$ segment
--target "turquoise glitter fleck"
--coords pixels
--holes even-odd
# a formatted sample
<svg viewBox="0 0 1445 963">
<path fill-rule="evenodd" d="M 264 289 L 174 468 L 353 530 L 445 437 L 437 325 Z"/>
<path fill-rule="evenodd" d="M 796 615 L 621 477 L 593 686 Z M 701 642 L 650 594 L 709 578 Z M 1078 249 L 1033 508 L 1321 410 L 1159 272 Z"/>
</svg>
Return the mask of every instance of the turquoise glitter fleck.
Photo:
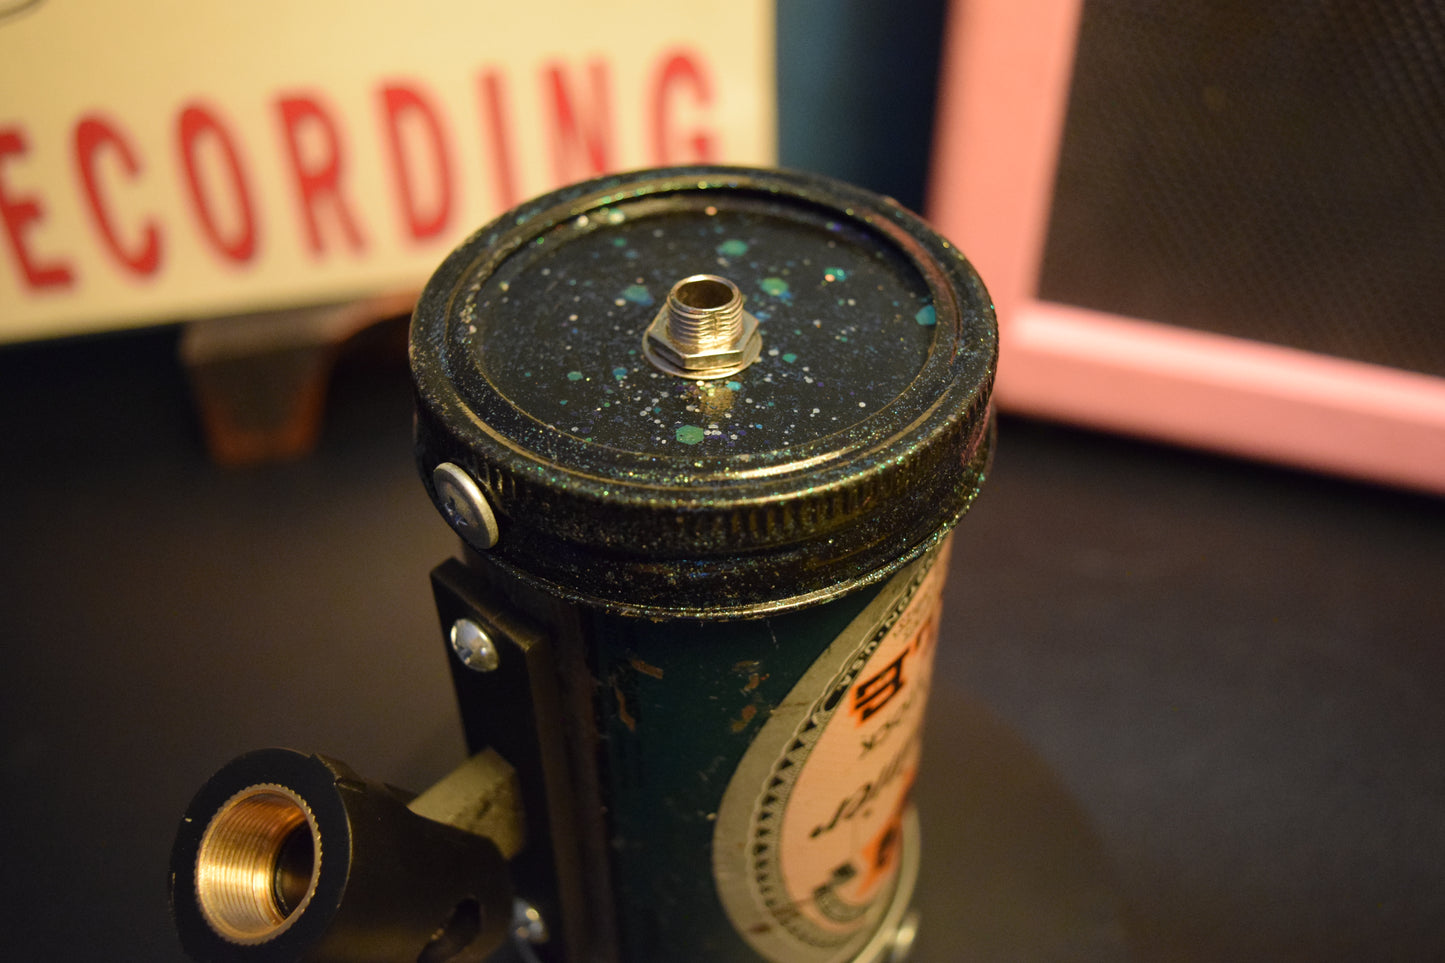
<svg viewBox="0 0 1445 963">
<path fill-rule="evenodd" d="M 695 445 L 702 441 L 706 435 L 705 430 L 699 427 L 691 425 L 684 425 L 677 428 L 675 432 L 675 437 L 678 442 L 688 445 Z"/>
<path fill-rule="evenodd" d="M 773 297 L 786 300 L 791 300 L 791 292 L 789 282 L 779 277 L 767 277 L 758 282 L 758 286 L 767 294 Z"/>
<path fill-rule="evenodd" d="M 654 299 L 646 285 L 640 284 L 634 284 L 629 286 L 622 291 L 622 296 L 626 301 L 645 306 L 653 305 Z"/>
</svg>

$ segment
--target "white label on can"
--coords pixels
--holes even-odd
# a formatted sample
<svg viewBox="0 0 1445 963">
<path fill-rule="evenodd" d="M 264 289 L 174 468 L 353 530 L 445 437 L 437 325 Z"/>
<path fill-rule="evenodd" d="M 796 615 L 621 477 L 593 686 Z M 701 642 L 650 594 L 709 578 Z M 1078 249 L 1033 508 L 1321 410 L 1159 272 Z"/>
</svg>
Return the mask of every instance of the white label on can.
<svg viewBox="0 0 1445 963">
<path fill-rule="evenodd" d="M 755 951 L 775 963 L 834 963 L 853 959 L 879 925 L 898 881 L 902 818 L 917 771 L 923 717 L 929 688 L 947 554 L 946 546 L 905 568 L 820 656 L 763 725 L 731 779 L 718 811 L 712 862 L 720 897 L 732 924 Z"/>
</svg>

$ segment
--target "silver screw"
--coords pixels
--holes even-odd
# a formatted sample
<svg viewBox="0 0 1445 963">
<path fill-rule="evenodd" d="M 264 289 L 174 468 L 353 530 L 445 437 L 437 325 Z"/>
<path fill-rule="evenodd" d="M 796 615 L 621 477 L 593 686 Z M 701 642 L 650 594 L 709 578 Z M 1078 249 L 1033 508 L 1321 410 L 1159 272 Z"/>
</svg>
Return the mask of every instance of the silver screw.
<svg viewBox="0 0 1445 963">
<path fill-rule="evenodd" d="M 757 319 L 743 309 L 744 297 L 734 283 L 720 276 L 700 274 L 682 279 L 673 286 L 663 307 L 649 326 L 643 338 L 644 354 L 654 366 L 670 374 L 697 380 L 721 378 L 739 372 L 756 360 L 760 353 L 761 335 Z"/>
<path fill-rule="evenodd" d="M 911 958 L 921 921 L 921 915 L 917 909 L 910 909 L 901 921 L 894 935 L 891 949 L 887 958 L 887 963 L 906 963 Z"/>
<path fill-rule="evenodd" d="M 512 925 L 513 933 L 517 940 L 530 944 L 540 944 L 548 941 L 549 935 L 546 924 L 537 908 L 524 899 L 518 898 L 514 900 Z"/>
<path fill-rule="evenodd" d="M 500 534 L 495 516 L 486 498 L 474 480 L 458 466 L 449 462 L 440 464 L 434 469 L 432 477 L 440 509 L 450 525 L 474 548 L 485 550 L 495 545 Z"/>
<path fill-rule="evenodd" d="M 499 666 L 500 653 L 492 639 L 477 623 L 468 619 L 459 619 L 453 623 L 450 632 L 450 641 L 456 656 L 470 669 L 480 672 L 491 672 Z"/>
</svg>

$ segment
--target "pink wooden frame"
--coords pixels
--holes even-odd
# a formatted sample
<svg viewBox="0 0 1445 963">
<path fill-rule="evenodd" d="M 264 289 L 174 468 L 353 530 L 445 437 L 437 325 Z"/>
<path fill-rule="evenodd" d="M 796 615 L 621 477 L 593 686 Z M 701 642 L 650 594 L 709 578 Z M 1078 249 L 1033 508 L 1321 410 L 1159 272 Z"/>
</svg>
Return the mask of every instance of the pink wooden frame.
<svg viewBox="0 0 1445 963">
<path fill-rule="evenodd" d="M 1041 301 L 1036 294 L 1082 0 L 952 0 L 941 89 L 928 214 L 940 231 L 960 245 L 981 272 L 999 309 L 1002 353 L 996 397 L 1003 409 L 1445 494 L 1445 379 Z"/>
</svg>

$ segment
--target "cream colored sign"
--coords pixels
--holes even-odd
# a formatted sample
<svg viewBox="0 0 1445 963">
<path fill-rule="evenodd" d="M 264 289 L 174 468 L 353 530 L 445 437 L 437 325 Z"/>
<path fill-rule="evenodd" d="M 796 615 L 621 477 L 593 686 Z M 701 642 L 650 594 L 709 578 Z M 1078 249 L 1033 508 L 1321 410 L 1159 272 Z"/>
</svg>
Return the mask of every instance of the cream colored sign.
<svg viewBox="0 0 1445 963">
<path fill-rule="evenodd" d="M 635 167 L 710 161 L 766 165 L 774 161 L 773 5 L 769 0 L 659 0 L 383 3 L 378 0 L 252 0 L 246 3 L 199 3 L 192 0 L 13 0 L 0 3 L 0 342 L 413 289 L 464 236 L 520 200 L 592 174 Z"/>
<path fill-rule="evenodd" d="M 929 690 L 947 548 L 902 570 L 813 665 L 765 723 L 730 782 L 718 813 L 713 852 L 714 872 L 725 909 L 737 930 L 759 954 L 776 963 L 836 963 L 854 959 L 882 922 L 897 882 L 904 838 L 903 825 L 910 790 L 917 773 L 923 717 Z"/>
</svg>

